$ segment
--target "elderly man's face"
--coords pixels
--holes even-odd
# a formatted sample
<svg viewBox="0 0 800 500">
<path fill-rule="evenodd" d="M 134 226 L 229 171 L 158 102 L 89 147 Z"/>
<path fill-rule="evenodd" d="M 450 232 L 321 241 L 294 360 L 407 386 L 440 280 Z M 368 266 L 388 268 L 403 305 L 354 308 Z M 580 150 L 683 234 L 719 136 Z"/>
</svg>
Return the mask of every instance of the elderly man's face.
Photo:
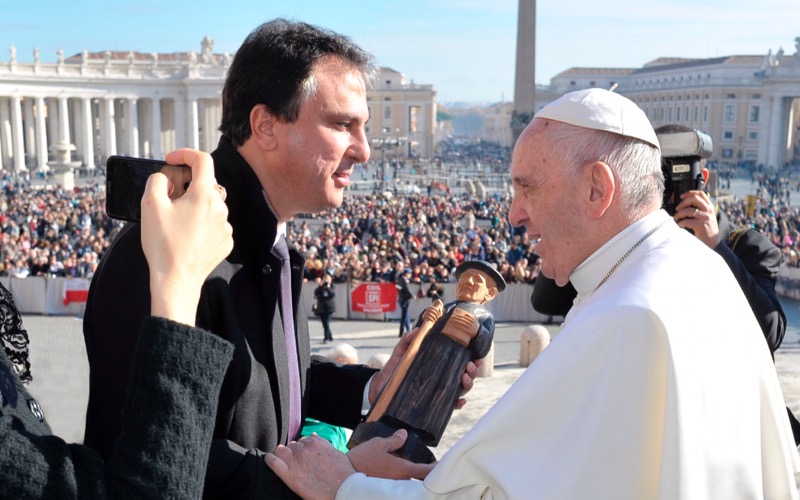
<svg viewBox="0 0 800 500">
<path fill-rule="evenodd" d="M 514 226 L 525 226 L 527 234 L 533 240 L 539 240 L 534 249 L 543 259 L 542 272 L 561 286 L 565 285 L 575 268 L 582 262 L 581 235 L 577 227 L 579 216 L 575 198 L 579 195 L 567 173 L 569 166 L 563 165 L 560 159 L 551 152 L 542 135 L 542 129 L 553 124 L 537 118 L 523 133 L 515 147 L 512 159 L 511 172 L 514 194 L 509 213 L 509 221 Z"/>
<path fill-rule="evenodd" d="M 301 105 L 298 118 L 294 123 L 279 122 L 275 127 L 278 157 L 275 162 L 276 169 L 270 179 L 277 184 L 270 192 L 270 200 L 281 214 L 291 217 L 302 212 L 316 213 L 342 204 L 344 188 L 349 185 L 349 178 L 355 164 L 367 161 L 370 153 L 365 133 L 365 125 L 369 117 L 365 84 L 359 72 L 333 58 L 317 64 L 313 71 L 317 81 L 317 93 Z"/>
<path fill-rule="evenodd" d="M 493 298 L 496 293 L 496 285 L 493 280 L 484 273 L 475 269 L 467 269 L 460 275 L 456 289 L 456 300 L 475 303 L 483 303 Z"/>
</svg>

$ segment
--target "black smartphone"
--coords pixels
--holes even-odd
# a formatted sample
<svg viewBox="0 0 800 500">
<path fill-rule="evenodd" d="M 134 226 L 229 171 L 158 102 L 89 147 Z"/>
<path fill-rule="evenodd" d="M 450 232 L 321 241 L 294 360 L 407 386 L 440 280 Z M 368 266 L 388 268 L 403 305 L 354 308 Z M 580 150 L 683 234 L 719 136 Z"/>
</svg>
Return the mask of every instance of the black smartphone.
<svg viewBox="0 0 800 500">
<path fill-rule="evenodd" d="M 120 156 L 109 156 L 106 165 L 106 214 L 110 217 L 123 220 L 137 222 L 141 221 L 141 200 L 144 193 L 147 180 L 153 173 L 162 172 L 171 182 L 170 198 L 175 199 L 183 195 L 188 187 L 191 180 L 191 168 L 184 165 L 169 165 L 165 161 Z"/>
</svg>

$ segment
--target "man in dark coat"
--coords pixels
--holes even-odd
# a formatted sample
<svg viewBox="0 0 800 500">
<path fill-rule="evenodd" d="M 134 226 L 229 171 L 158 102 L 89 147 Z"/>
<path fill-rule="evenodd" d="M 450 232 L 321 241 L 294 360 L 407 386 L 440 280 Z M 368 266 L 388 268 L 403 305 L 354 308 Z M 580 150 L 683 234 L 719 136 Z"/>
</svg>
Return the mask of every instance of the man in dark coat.
<svg viewBox="0 0 800 500">
<path fill-rule="evenodd" d="M 407 345 L 405 338 L 398 345 L 393 358 L 380 373 L 361 365 L 339 366 L 319 359 L 311 360 L 306 311 L 300 296 L 304 263 L 302 256 L 289 245 L 292 315 L 283 314 L 281 278 L 282 261 L 275 253 L 284 239 L 286 222 L 301 213 L 315 213 L 340 205 L 354 165 L 370 158 L 364 127 L 369 117 L 365 91 L 375 72 L 371 57 L 345 37 L 313 26 L 278 19 L 254 29 L 236 53 L 223 88 L 222 138 L 213 156 L 218 184 L 225 186 L 235 248 L 207 279 L 199 302 L 197 324 L 234 343 L 235 352 L 222 387 L 204 491 L 205 497 L 294 497 L 292 493 L 263 462 L 262 454 L 299 437 L 292 429 L 307 416 L 336 425 L 354 427 L 363 416 L 365 395 L 372 402 Z M 84 333 L 90 365 L 90 394 L 85 442 L 104 456 L 109 457 L 120 429 L 124 386 L 129 374 L 137 326 L 148 311 L 147 267 L 139 242 L 139 225 L 129 225 L 120 233 L 105 256 L 91 284 L 84 322 Z M 373 475 L 424 477 L 428 470 L 384 453 L 361 464 Z M 292 398 L 302 398 L 300 416 L 290 408 Z M 292 376 L 292 365 L 299 366 L 299 376 Z M 290 327 L 296 335 L 284 337 Z"/>
<path fill-rule="evenodd" d="M 335 304 L 334 300 L 335 294 L 332 282 L 332 275 L 326 272 L 323 276 L 320 285 L 314 290 L 315 304 L 315 313 L 320 319 L 323 325 L 324 337 L 324 343 L 333 341 L 332 332 L 330 328 L 330 321 L 335 310 Z"/>
<path fill-rule="evenodd" d="M 413 294 L 410 289 L 409 280 L 411 273 L 411 269 L 404 269 L 400 274 L 395 283 L 397 291 L 397 302 L 401 309 L 399 336 L 402 337 L 404 333 L 411 330 L 411 323 L 409 313 L 409 309 L 410 303 L 413 298 Z"/>
</svg>

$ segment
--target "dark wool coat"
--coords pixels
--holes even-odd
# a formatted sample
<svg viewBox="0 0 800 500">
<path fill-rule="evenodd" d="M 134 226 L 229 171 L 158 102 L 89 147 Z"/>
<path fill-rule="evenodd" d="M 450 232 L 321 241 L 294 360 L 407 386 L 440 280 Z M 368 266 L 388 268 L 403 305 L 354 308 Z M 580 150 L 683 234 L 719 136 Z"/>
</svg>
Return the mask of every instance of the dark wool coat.
<svg viewBox="0 0 800 500">
<path fill-rule="evenodd" d="M 105 465 L 99 455 L 87 446 L 66 443 L 52 433 L 39 406 L 14 373 L 5 351 L 0 348 L 0 495 L 4 498 L 133 498 L 164 498 L 189 499 L 201 496 L 219 389 L 234 348 L 228 343 L 204 331 L 158 318 L 147 318 L 142 323 L 140 342 L 132 358 L 127 401 L 120 424 L 122 429 L 114 452 Z"/>
<path fill-rule="evenodd" d="M 277 232 L 277 219 L 267 205 L 258 177 L 227 139 L 222 138 L 213 155 L 217 182 L 226 188 L 230 222 L 233 228 L 234 250 L 211 274 L 204 285 L 198 309 L 198 324 L 235 344 L 234 356 L 222 386 L 204 493 L 207 498 L 251 498 L 256 494 L 270 498 L 293 497 L 292 493 L 265 464 L 261 455 L 288 441 L 289 384 L 285 341 L 279 305 L 280 260 L 271 253 Z M 104 257 L 92 281 L 84 319 L 84 332 L 91 371 L 90 380 L 91 388 L 87 417 L 86 444 L 98 450 L 102 456 L 110 455 L 120 428 L 122 389 L 127 379 L 135 333 L 128 325 L 135 325 L 149 310 L 148 267 L 141 249 L 139 225 L 130 223 L 117 237 Z M 303 398 L 303 414 L 335 425 L 353 427 L 360 421 L 364 387 L 375 370 L 359 365 L 339 366 L 319 358 L 311 359 L 306 310 L 300 298 L 304 260 L 297 251 L 291 248 L 292 289 Z"/>
</svg>

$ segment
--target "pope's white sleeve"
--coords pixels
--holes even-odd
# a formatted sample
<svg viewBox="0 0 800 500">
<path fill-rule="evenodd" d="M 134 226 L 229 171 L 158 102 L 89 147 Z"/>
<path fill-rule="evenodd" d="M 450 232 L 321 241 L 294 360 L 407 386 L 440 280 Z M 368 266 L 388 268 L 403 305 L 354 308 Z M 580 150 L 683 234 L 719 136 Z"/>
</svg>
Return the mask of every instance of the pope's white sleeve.
<svg viewBox="0 0 800 500">
<path fill-rule="evenodd" d="M 357 473 L 348 477 L 342 484 L 339 489 L 336 496 L 336 500 L 355 499 L 363 499 L 368 498 L 374 500 L 403 498 L 401 499 L 426 498 L 426 493 L 422 482 L 414 480 L 393 480 L 369 477 L 361 473 Z"/>
</svg>

